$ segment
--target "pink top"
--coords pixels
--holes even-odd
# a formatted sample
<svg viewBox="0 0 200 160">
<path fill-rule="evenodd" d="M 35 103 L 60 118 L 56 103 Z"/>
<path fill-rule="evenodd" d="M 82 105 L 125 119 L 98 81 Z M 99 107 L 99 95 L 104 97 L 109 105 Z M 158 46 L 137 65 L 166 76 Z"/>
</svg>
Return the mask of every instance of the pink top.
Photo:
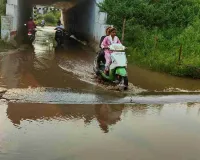
<svg viewBox="0 0 200 160">
<path fill-rule="evenodd" d="M 113 40 L 111 36 L 106 36 L 108 37 L 105 37 L 101 45 L 102 48 L 106 48 L 113 44 L 121 44 L 121 43 L 118 37 L 116 35 Z M 111 51 L 107 49 L 103 50 L 106 52 L 104 53 L 110 53 L 110 54 L 114 51 Z"/>
<path fill-rule="evenodd" d="M 27 24 L 28 29 L 35 29 L 36 27 L 36 23 L 35 25 L 34 21 L 28 21 Z"/>
</svg>

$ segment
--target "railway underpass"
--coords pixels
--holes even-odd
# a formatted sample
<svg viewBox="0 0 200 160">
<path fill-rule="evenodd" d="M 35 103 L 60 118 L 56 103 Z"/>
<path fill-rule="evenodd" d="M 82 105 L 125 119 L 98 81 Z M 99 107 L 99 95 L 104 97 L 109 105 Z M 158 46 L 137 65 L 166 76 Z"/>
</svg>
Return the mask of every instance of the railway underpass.
<svg viewBox="0 0 200 160">
<path fill-rule="evenodd" d="M 106 26 L 107 14 L 103 12 L 100 12 L 98 7 L 97 4 L 103 0 L 28 0 L 30 1 L 24 0 L 7 0 L 6 11 L 6 15 L 12 17 L 12 22 L 13 24 L 9 30 L 10 34 L 15 36 L 18 32 L 20 34 L 21 31 L 23 31 L 24 27 L 23 25 L 32 14 L 33 12 L 33 7 L 36 5 L 50 5 L 55 7 L 61 9 L 61 21 L 62 21 L 64 25 L 66 30 L 70 33 L 74 35 L 79 39 L 83 39 L 89 42 L 98 42 L 100 38 L 104 33 Z"/>
</svg>

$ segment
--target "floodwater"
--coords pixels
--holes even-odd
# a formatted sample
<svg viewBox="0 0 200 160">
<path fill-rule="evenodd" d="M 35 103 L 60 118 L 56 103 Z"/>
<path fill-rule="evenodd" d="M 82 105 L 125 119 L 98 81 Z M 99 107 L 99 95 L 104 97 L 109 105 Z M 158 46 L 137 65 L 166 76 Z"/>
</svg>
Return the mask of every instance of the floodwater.
<svg viewBox="0 0 200 160">
<path fill-rule="evenodd" d="M 1 102 L 0 109 L 0 159 L 3 160 L 66 160 L 86 160 L 90 159 L 101 160 L 153 160 L 199 160 L 200 154 L 200 104 L 196 103 L 180 104 L 148 105 L 65 105 L 35 104 L 5 103 Z"/>
<path fill-rule="evenodd" d="M 149 91 L 172 92 L 200 92 L 200 80 L 198 79 L 194 79 L 178 77 L 172 76 L 168 74 L 162 73 L 157 72 L 149 70 L 133 65 L 130 64 L 128 67 L 129 79 L 129 81 L 133 83 L 134 85 L 148 90 Z"/>
<path fill-rule="evenodd" d="M 66 45 L 64 50 L 54 50 L 54 30 L 50 27 L 46 27 L 38 30 L 34 47 L 18 53 L 8 54 L 4 53 L 0 54 L 0 87 L 9 88 L 0 101 L 0 160 L 99 160 L 192 160 L 199 160 L 200 154 L 200 99 L 198 94 L 191 95 L 190 91 L 198 91 L 200 87 L 200 80 L 195 80 L 175 77 L 160 73 L 150 71 L 131 65 L 128 66 L 129 76 L 129 80 L 138 90 L 143 89 L 147 89 L 148 93 L 159 92 L 159 95 L 136 95 L 132 94 L 126 95 L 110 91 L 98 85 L 94 78 L 92 66 L 95 55 L 88 47 L 79 44 L 74 40 L 70 39 L 66 40 Z M 188 92 L 187 95 L 164 95 L 167 92 Z M 135 90 L 130 90 L 130 93 L 136 93 Z"/>
<path fill-rule="evenodd" d="M 61 88 L 69 88 L 83 90 L 83 89 L 92 91 L 97 92 L 101 91 L 106 92 L 106 89 L 102 89 L 102 87 L 97 86 L 97 82 L 95 80 L 93 70 L 93 62 L 95 55 L 93 51 L 89 48 L 85 46 L 81 45 L 72 39 L 66 41 L 66 46 L 64 50 L 55 50 L 53 46 L 55 42 L 54 41 L 54 32 L 52 27 L 46 27 L 42 29 L 39 27 L 37 34 L 36 40 L 34 44 L 34 49 L 29 49 L 18 53 L 10 54 L 0 54 L 0 86 L 8 88 L 46 87 Z M 129 80 L 133 85 L 139 89 L 143 89 L 152 92 L 157 91 L 162 92 L 166 91 L 170 92 L 177 91 L 189 92 L 196 91 L 200 90 L 200 81 L 198 80 L 174 77 L 169 75 L 151 71 L 140 68 L 130 64 L 128 66 Z M 131 92 L 137 92 L 136 89 Z"/>
<path fill-rule="evenodd" d="M 6 54 L 0 55 L 0 85 L 7 88 L 16 88 L 39 87 L 46 87 L 65 88 L 69 87 L 74 88 L 87 89 L 87 88 L 91 89 L 95 87 L 87 83 L 81 81 L 73 74 L 66 71 L 61 68 L 59 63 L 63 56 L 69 54 L 76 55 L 76 47 L 68 52 L 62 53 L 55 53 L 53 46 L 53 39 L 54 33 L 51 28 L 48 28 L 44 31 L 38 30 L 36 40 L 34 45 L 34 49 L 30 49 L 13 54 Z M 83 54 L 87 54 L 85 53 L 82 51 Z"/>
</svg>

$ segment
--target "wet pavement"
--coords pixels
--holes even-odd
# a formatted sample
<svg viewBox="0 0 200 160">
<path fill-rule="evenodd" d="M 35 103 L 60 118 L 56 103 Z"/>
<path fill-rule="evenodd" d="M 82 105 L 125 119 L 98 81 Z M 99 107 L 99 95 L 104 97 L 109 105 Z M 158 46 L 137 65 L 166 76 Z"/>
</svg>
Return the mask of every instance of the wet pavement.
<svg viewBox="0 0 200 160">
<path fill-rule="evenodd" d="M 81 45 L 72 39 L 66 39 L 66 45 L 64 50 L 55 50 L 54 32 L 52 27 L 46 27 L 42 29 L 39 27 L 34 47 L 23 51 L 9 54 L 3 53 L 0 54 L 0 88 L 0 96 L 2 96 L 0 103 L 0 160 L 86 160 L 90 159 L 99 160 L 170 160 L 198 160 L 200 156 L 200 131 L 199 127 L 200 123 L 200 97 L 199 99 L 200 80 L 195 80 L 175 77 L 142 69 L 133 65 L 128 66 L 130 84 L 132 86 L 128 92 L 116 92 L 98 84 L 93 73 L 92 67 L 95 54 L 89 47 Z"/>
<path fill-rule="evenodd" d="M 95 93 L 84 91 L 81 92 L 76 90 L 68 89 L 43 88 L 29 88 L 27 89 L 10 89 L 3 93 L 2 98 L 4 100 L 6 100 L 10 102 L 23 103 L 37 103 L 58 104 L 164 104 L 177 103 L 196 102 L 200 102 L 199 94 L 185 94 L 179 95 L 181 94 L 173 95 L 123 95 L 119 94 L 103 93 L 99 92 Z"/>
</svg>

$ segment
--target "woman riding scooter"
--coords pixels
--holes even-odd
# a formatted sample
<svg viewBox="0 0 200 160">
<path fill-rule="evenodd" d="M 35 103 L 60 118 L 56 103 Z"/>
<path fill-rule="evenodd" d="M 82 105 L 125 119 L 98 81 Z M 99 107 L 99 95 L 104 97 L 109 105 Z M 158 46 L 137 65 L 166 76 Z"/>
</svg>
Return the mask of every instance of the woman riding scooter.
<svg viewBox="0 0 200 160">
<path fill-rule="evenodd" d="M 98 64 L 97 62 L 97 58 L 95 58 L 94 63 L 94 71 L 99 78 L 105 81 L 112 82 L 110 83 L 116 84 L 119 90 L 124 90 L 128 89 L 128 81 L 127 66 L 127 62 L 126 53 L 125 51 L 126 47 L 122 45 L 119 39 L 116 35 L 116 29 L 114 28 L 112 28 L 108 31 L 110 31 L 110 35 L 105 38 L 102 43 L 101 46 L 104 50 L 105 52 L 105 57 L 103 63 Z M 98 66 L 99 64 L 99 68 Z"/>
<path fill-rule="evenodd" d="M 110 35 L 105 38 L 104 39 L 101 45 L 102 48 L 104 49 L 106 62 L 105 67 L 105 74 L 108 74 L 109 70 L 109 67 L 111 63 L 111 59 L 110 55 L 114 52 L 112 51 L 111 51 L 108 49 L 110 45 L 115 44 L 121 44 L 121 43 L 119 39 L 116 35 L 116 30 L 115 28 L 111 28 L 109 31 Z"/>
</svg>

